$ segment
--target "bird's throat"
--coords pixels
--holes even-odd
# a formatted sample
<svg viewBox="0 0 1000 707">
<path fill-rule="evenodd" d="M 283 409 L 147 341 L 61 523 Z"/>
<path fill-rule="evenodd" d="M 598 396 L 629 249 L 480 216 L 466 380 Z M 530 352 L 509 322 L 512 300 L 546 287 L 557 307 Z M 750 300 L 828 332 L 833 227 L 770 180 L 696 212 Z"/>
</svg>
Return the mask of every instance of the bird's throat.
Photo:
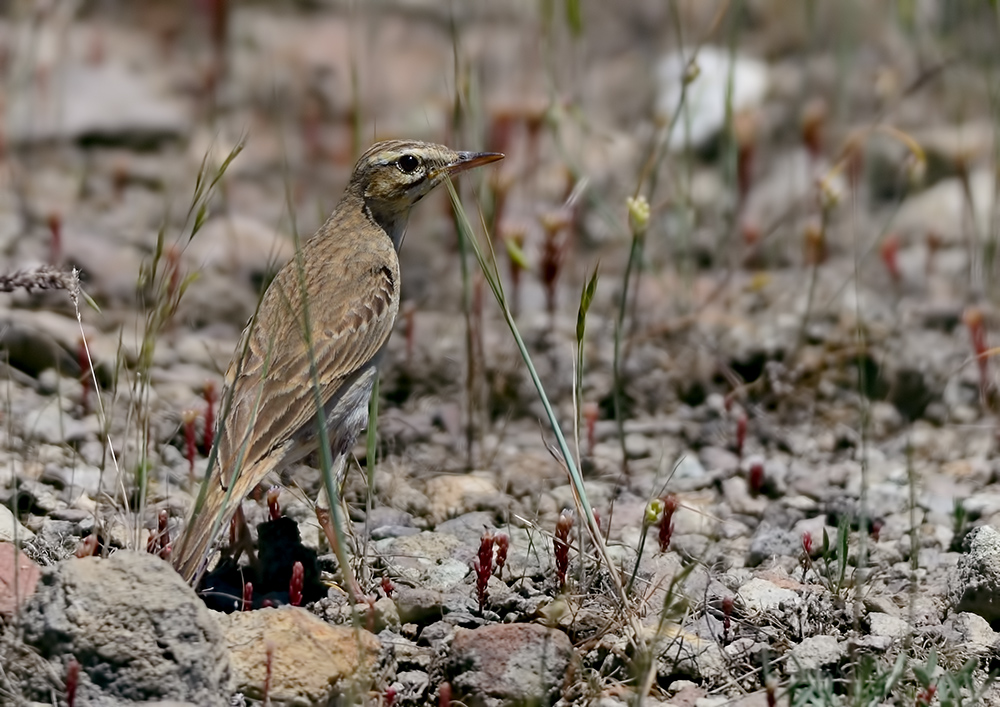
<svg viewBox="0 0 1000 707">
<path fill-rule="evenodd" d="M 401 211 L 394 209 L 379 209 L 370 204 L 365 204 L 366 216 L 373 221 L 390 237 L 397 252 L 400 248 L 405 234 L 409 213 L 409 209 Z"/>
</svg>

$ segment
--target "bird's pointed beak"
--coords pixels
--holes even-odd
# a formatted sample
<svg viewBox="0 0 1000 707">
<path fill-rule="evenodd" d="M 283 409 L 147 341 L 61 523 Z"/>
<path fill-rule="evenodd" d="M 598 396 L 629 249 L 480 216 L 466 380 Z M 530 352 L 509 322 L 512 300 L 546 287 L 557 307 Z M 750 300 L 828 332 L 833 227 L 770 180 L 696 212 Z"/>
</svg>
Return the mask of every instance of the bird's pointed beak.
<svg viewBox="0 0 1000 707">
<path fill-rule="evenodd" d="M 501 153 L 487 152 L 457 152 L 457 159 L 440 169 L 441 175 L 453 176 L 461 172 L 480 166 L 504 159 L 505 155 Z"/>
</svg>

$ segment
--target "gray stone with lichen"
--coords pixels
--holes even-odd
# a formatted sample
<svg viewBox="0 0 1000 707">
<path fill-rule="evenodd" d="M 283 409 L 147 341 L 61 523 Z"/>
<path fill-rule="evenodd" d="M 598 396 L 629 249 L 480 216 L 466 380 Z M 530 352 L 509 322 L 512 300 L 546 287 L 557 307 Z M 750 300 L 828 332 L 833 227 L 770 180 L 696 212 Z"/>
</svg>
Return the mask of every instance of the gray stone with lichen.
<svg viewBox="0 0 1000 707">
<path fill-rule="evenodd" d="M 45 575 L 22 613 L 24 642 L 50 664 L 53 675 L 64 676 L 71 659 L 80 664 L 78 703 L 97 706 L 168 700 L 186 701 L 207 707 L 229 705 L 229 655 L 217 622 L 194 592 L 167 563 L 150 554 L 120 551 L 105 559 L 94 557 L 72 558 Z"/>
</svg>

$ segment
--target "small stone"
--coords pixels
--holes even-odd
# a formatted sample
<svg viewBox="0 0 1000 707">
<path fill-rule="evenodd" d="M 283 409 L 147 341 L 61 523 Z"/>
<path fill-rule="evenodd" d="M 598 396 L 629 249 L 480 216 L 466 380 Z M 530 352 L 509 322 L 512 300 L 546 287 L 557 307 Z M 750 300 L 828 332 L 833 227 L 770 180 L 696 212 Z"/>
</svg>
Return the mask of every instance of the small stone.
<svg viewBox="0 0 1000 707">
<path fill-rule="evenodd" d="M 396 603 L 390 598 L 383 598 L 376 601 L 373 606 L 375 630 L 380 631 L 389 627 L 399 628 L 400 624 L 400 618 L 396 607 Z M 367 606 L 362 606 L 361 609 L 367 609 Z"/>
<path fill-rule="evenodd" d="M 422 624 L 429 618 L 443 616 L 448 602 L 446 595 L 442 592 L 416 587 L 399 586 L 396 591 L 394 597 L 398 618 L 404 623 Z"/>
<path fill-rule="evenodd" d="M 768 559 L 774 557 L 799 556 L 802 551 L 802 538 L 793 532 L 773 526 L 766 521 L 762 521 L 751 539 L 750 547 L 747 556 L 747 566 L 755 567 Z"/>
<path fill-rule="evenodd" d="M 689 452 L 684 454 L 679 458 L 674 466 L 671 479 L 676 481 L 685 480 L 694 480 L 701 479 L 707 476 L 705 468 L 694 453 Z"/>
<path fill-rule="evenodd" d="M 738 456 L 726 449 L 719 447 L 704 447 L 699 452 L 699 458 L 705 468 L 711 472 L 719 471 L 732 473 L 739 467 L 740 461 Z"/>
<path fill-rule="evenodd" d="M 568 637 L 560 631 L 535 624 L 489 625 L 472 630 L 459 628 L 451 645 L 446 668 L 453 690 L 453 697 L 472 707 L 483 707 L 539 700 L 544 703 L 553 704 L 572 680 L 573 649 Z"/>
<path fill-rule="evenodd" d="M 653 449 L 652 441 L 644 435 L 636 433 L 629 433 L 625 435 L 625 448 L 626 454 L 629 459 L 642 459 L 648 457 L 652 453 Z"/>
<path fill-rule="evenodd" d="M 394 569 L 398 570 L 401 576 L 414 585 L 428 590 L 446 591 L 458 585 L 471 570 L 469 563 L 455 558 L 456 553 L 462 551 L 463 545 L 459 539 L 449 534 L 433 532 L 423 532 L 419 534 L 389 539 L 377 543 L 379 551 L 392 560 Z"/>
<path fill-rule="evenodd" d="M 905 620 L 883 613 L 877 612 L 873 612 L 868 615 L 869 628 L 872 634 L 880 636 L 886 636 L 895 639 L 900 639 L 905 637 L 910 631 L 910 626 Z"/>
<path fill-rule="evenodd" d="M 807 638 L 798 645 L 792 648 L 790 666 L 794 666 L 800 670 L 806 670 L 831 667 L 836 665 L 847 655 L 847 646 L 835 637 L 827 635 L 819 635 Z"/>
<path fill-rule="evenodd" d="M 756 517 L 762 516 L 769 507 L 769 499 L 762 495 L 754 496 L 750 493 L 746 479 L 737 476 L 733 476 L 722 481 L 722 490 L 724 498 L 733 512 L 742 515 Z"/>
<path fill-rule="evenodd" d="M 669 678 L 675 675 L 681 675 L 709 682 L 717 680 L 724 680 L 728 670 L 729 660 L 715 640 L 706 640 L 692 634 L 684 632 L 677 636 L 671 650 L 662 658 L 658 667 L 658 674 L 663 678 Z"/>
<path fill-rule="evenodd" d="M 962 612 L 950 616 L 943 625 L 945 635 L 950 637 L 955 644 L 969 646 L 981 651 L 989 649 L 996 645 L 998 638 L 997 634 L 983 617 L 973 613 Z"/>
<path fill-rule="evenodd" d="M 481 476 L 471 475 L 441 475 L 428 480 L 426 487 L 426 494 L 430 500 L 430 511 L 433 522 L 439 523 L 449 518 L 476 510 L 481 503 L 493 500 L 500 494 L 494 482 Z"/>
<path fill-rule="evenodd" d="M 430 687 L 430 677 L 426 671 L 401 671 L 396 674 L 396 679 L 392 686 L 396 693 L 398 701 L 403 704 L 427 704 L 425 697 Z"/>
<path fill-rule="evenodd" d="M 895 217 L 892 228 L 904 237 L 913 240 L 924 238 L 928 232 L 932 232 L 947 245 L 962 245 L 966 232 L 962 225 L 966 219 L 967 202 L 965 189 L 959 176 L 941 181 L 927 189 L 904 200 Z M 981 168 L 972 172 L 968 178 L 971 203 L 975 205 L 974 216 L 977 229 L 988 228 L 991 211 L 991 198 L 994 188 L 995 177 L 992 168 Z"/>
<path fill-rule="evenodd" d="M 759 578 L 755 578 L 739 587 L 738 596 L 748 612 L 775 613 L 785 608 L 791 609 L 800 605 L 800 599 L 797 593 L 789 589 L 780 587 L 773 583 Z"/>
<path fill-rule="evenodd" d="M 9 542 L 0 542 L 0 616 L 10 617 L 15 613 L 20 605 L 33 594 L 41 573 L 39 566 Z"/>
<path fill-rule="evenodd" d="M 0 542 L 13 543 L 22 543 L 33 538 L 34 534 L 20 523 L 6 505 L 0 505 Z"/>
</svg>

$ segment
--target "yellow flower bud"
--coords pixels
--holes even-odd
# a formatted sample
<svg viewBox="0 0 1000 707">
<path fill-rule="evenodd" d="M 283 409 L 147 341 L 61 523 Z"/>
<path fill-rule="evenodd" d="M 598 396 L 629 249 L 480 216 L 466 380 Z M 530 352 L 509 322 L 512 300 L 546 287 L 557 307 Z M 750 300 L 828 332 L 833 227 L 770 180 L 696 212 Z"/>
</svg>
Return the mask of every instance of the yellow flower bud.
<svg viewBox="0 0 1000 707">
<path fill-rule="evenodd" d="M 645 520 L 648 525 L 653 525 L 660 521 L 663 511 L 664 505 L 661 498 L 655 498 L 648 503 L 645 514 Z"/>
<path fill-rule="evenodd" d="M 647 228 L 650 217 L 650 206 L 648 201 L 644 196 L 640 195 L 635 197 L 627 197 L 626 204 L 628 210 L 630 226 L 634 233 L 640 234 L 644 233 Z"/>
</svg>

